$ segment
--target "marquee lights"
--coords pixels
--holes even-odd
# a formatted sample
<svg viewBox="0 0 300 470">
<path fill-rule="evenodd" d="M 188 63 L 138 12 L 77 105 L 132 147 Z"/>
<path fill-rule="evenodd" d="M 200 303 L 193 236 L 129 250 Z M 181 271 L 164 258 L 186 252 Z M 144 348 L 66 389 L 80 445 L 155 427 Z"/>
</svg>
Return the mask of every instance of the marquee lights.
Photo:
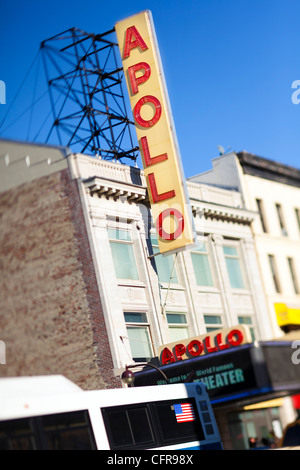
<svg viewBox="0 0 300 470">
<path fill-rule="evenodd" d="M 185 181 L 181 166 L 180 157 L 168 102 L 167 91 L 164 83 L 163 74 L 154 28 L 150 11 L 145 11 L 119 22 L 115 26 L 124 69 L 138 139 L 141 153 L 151 206 L 157 234 L 160 253 L 169 253 L 185 249 L 195 244 L 195 237 L 189 200 L 185 186 Z"/>
</svg>

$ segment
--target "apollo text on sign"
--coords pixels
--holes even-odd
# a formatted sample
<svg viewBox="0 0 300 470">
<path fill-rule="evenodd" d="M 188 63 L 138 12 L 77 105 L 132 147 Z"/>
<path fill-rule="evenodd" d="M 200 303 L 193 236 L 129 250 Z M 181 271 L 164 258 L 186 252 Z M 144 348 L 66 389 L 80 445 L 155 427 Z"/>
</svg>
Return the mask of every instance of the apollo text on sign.
<svg viewBox="0 0 300 470">
<path fill-rule="evenodd" d="M 251 337 L 249 329 L 245 326 L 239 325 L 235 327 L 216 330 L 208 334 L 171 343 L 160 347 L 158 353 L 162 365 L 164 365 L 186 360 L 215 352 L 222 351 L 242 345 L 251 342 Z"/>
<path fill-rule="evenodd" d="M 160 253 L 168 253 L 185 249 L 195 243 L 195 235 L 192 216 L 188 197 L 171 113 L 152 19 L 151 12 L 145 11 L 119 22 L 115 26 L 133 114 L 142 159 L 152 211 L 157 233 Z"/>
</svg>

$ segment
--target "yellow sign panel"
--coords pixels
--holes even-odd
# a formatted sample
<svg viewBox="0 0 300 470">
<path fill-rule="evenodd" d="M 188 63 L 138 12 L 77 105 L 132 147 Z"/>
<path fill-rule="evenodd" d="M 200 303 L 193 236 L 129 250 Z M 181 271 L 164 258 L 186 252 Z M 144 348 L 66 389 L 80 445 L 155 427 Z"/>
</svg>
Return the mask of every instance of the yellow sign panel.
<svg viewBox="0 0 300 470">
<path fill-rule="evenodd" d="M 154 29 L 151 12 L 147 10 L 117 23 L 115 27 L 128 89 L 147 185 L 154 220 L 158 237 L 159 249 L 161 253 L 168 253 L 185 249 L 195 243 L 195 234 L 192 215 L 187 192 L 171 113 Z"/>
<path fill-rule="evenodd" d="M 292 325 L 292 324 L 296 325 L 300 325 L 300 308 L 297 308 L 289 306 L 283 303 L 275 303 L 275 309 L 277 320 L 278 326 Z"/>
</svg>

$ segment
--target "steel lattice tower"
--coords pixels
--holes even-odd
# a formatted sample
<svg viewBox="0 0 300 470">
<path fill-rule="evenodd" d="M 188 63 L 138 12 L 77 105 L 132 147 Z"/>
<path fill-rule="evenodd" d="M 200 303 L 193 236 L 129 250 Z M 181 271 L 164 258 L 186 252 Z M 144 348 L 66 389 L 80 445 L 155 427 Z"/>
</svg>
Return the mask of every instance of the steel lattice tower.
<svg viewBox="0 0 300 470">
<path fill-rule="evenodd" d="M 41 49 L 48 87 L 53 117 L 53 123 L 47 137 L 47 143 L 55 132 L 60 145 L 67 145 L 74 151 L 96 155 L 109 160 L 121 160 L 126 157 L 135 161 L 138 155 L 138 148 L 132 137 L 131 127 L 134 123 L 128 118 L 126 102 L 122 88 L 123 69 L 118 63 L 118 45 L 114 39 L 114 29 L 102 34 L 89 34 L 74 27 L 66 31 L 46 40 L 41 43 Z"/>
</svg>

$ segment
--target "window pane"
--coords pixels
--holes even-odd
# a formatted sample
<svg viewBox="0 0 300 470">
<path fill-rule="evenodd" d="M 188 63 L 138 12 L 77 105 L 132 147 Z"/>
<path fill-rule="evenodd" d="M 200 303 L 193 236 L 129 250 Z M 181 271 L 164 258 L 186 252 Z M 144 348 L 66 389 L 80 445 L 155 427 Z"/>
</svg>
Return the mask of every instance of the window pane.
<svg viewBox="0 0 300 470">
<path fill-rule="evenodd" d="M 132 356 L 133 359 L 138 362 L 146 362 L 150 360 L 153 356 L 149 332 L 147 327 L 141 327 L 127 326 L 128 337 L 129 339 Z"/>
<path fill-rule="evenodd" d="M 40 447 L 37 438 L 34 434 L 32 427 L 32 419 L 21 419 L 6 421 L 2 421 L 0 424 L 0 450 L 35 450 Z"/>
<path fill-rule="evenodd" d="M 64 413 L 60 414 L 45 416 L 42 419 L 44 430 L 47 440 L 48 450 L 92 450 L 96 448 L 93 433 L 90 422 L 89 416 L 87 411 L 78 411 L 76 412 Z"/>
<path fill-rule="evenodd" d="M 256 199 L 256 201 L 260 218 L 263 231 L 264 232 L 268 232 L 265 219 L 264 209 L 262 200 L 258 199 Z"/>
<path fill-rule="evenodd" d="M 135 443 L 138 444 L 144 444 L 146 445 L 154 442 L 154 437 L 152 432 L 150 420 L 147 409 L 145 406 L 129 410 L 128 411 L 128 415 Z"/>
<path fill-rule="evenodd" d="M 186 319 L 186 315 L 184 314 L 179 314 L 175 313 L 177 314 L 167 314 L 167 320 L 169 324 L 183 323 L 183 324 L 187 323 Z"/>
<path fill-rule="evenodd" d="M 139 405 L 102 408 L 102 412 L 106 428 L 108 431 L 108 436 L 111 448 L 114 449 L 125 449 L 144 448 L 148 446 L 152 447 L 155 443 L 157 444 L 155 435 L 151 419 L 149 405 L 145 403 Z"/>
<path fill-rule="evenodd" d="M 213 286 L 213 282 L 210 269 L 209 262 L 207 254 L 203 254 L 194 252 L 195 253 L 191 253 L 191 256 L 197 285 L 202 286 Z"/>
<path fill-rule="evenodd" d="M 191 421 L 183 422 L 178 421 L 176 418 L 177 405 L 183 404 L 183 400 L 175 400 L 169 403 L 157 403 L 156 405 L 157 415 L 164 444 L 177 440 L 204 440 L 204 434 L 200 419 L 197 415 L 197 410 L 195 402 L 193 399 L 186 399 L 184 404 L 190 404 L 195 414 L 195 419 Z"/>
<path fill-rule="evenodd" d="M 207 333 L 213 332 L 221 327 L 222 327 L 222 317 L 219 315 L 212 315 L 206 314 L 205 316 L 204 314 L 204 319 Z"/>
<path fill-rule="evenodd" d="M 188 327 L 170 327 L 169 330 L 170 340 L 171 342 L 185 339 L 189 337 L 189 332 Z"/>
<path fill-rule="evenodd" d="M 295 261 L 291 258 L 287 258 L 290 271 L 291 276 L 294 289 L 294 292 L 297 294 L 299 294 L 299 287 L 296 272 L 294 262 Z"/>
<path fill-rule="evenodd" d="M 268 255 L 269 263 L 270 267 L 275 289 L 277 293 L 279 293 L 281 292 L 281 288 L 278 275 L 277 268 L 274 255 Z"/>
<path fill-rule="evenodd" d="M 131 241 L 131 236 L 129 231 L 125 230 L 116 229 L 108 228 L 108 233 L 109 239 L 116 240 L 127 241 Z"/>
<path fill-rule="evenodd" d="M 111 242 L 110 244 L 112 253 L 113 261 L 117 279 L 128 279 L 137 280 L 139 279 L 134 256 L 133 247 L 131 244 L 126 244 Z"/>
<path fill-rule="evenodd" d="M 147 317 L 146 313 L 127 312 L 124 313 L 125 320 L 126 322 L 135 323 L 147 323 Z"/>
<path fill-rule="evenodd" d="M 211 324 L 221 325 L 222 323 L 221 316 L 215 315 L 204 315 L 204 320 L 206 324 L 208 324 L 213 325 Z"/>
<path fill-rule="evenodd" d="M 160 282 L 170 283 L 178 283 L 178 277 L 177 279 L 176 269 L 174 265 L 174 256 L 170 255 L 166 256 L 159 255 L 154 257 L 158 275 Z M 153 254 L 159 253 L 158 242 L 155 237 L 151 236 L 152 247 L 153 249 Z"/>
<path fill-rule="evenodd" d="M 248 316 L 238 316 L 238 323 L 241 324 L 248 325 L 249 327 L 250 332 L 252 340 L 253 341 L 255 341 L 255 333 L 254 329 L 252 325 L 252 318 Z"/>
<path fill-rule="evenodd" d="M 102 411 L 105 419 L 106 425 L 109 429 L 110 437 L 110 442 L 112 449 L 125 446 L 133 445 L 133 438 L 130 427 L 126 410 L 103 409 Z"/>
<path fill-rule="evenodd" d="M 283 236 L 287 236 L 287 231 L 285 225 L 285 223 L 283 215 L 282 206 L 280 204 L 276 204 L 276 208 L 278 216 L 279 223 L 281 230 L 281 232 Z"/>
<path fill-rule="evenodd" d="M 243 279 L 240 265 L 240 261 L 238 257 L 238 252 L 236 247 L 230 246 L 224 246 L 223 249 L 224 254 L 228 273 L 231 287 L 234 288 L 245 288 Z"/>
<path fill-rule="evenodd" d="M 239 324 L 243 324 L 250 325 L 252 324 L 252 320 L 251 317 L 241 316 L 238 317 Z"/>
<path fill-rule="evenodd" d="M 226 258 L 226 263 L 229 276 L 230 282 L 232 288 L 244 288 L 244 283 L 242 278 L 242 274 L 239 261 L 238 259 L 228 258 Z"/>
<path fill-rule="evenodd" d="M 226 246 L 224 246 L 223 249 L 224 255 L 235 256 L 237 257 L 238 255 L 236 247 Z"/>
</svg>

